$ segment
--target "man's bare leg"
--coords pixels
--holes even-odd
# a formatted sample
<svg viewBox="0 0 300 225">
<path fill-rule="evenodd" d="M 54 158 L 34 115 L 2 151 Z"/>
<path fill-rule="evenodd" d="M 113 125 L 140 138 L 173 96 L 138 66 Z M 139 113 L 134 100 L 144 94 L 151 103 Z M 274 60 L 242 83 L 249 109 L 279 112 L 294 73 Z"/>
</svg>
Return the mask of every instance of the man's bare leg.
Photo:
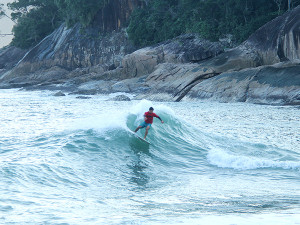
<svg viewBox="0 0 300 225">
<path fill-rule="evenodd" d="M 150 128 L 150 126 L 147 126 L 146 129 L 144 139 L 145 140 L 147 136 L 148 132 L 148 131 Z"/>
<path fill-rule="evenodd" d="M 138 126 L 134 132 L 137 132 L 141 127 L 142 126 Z"/>
</svg>

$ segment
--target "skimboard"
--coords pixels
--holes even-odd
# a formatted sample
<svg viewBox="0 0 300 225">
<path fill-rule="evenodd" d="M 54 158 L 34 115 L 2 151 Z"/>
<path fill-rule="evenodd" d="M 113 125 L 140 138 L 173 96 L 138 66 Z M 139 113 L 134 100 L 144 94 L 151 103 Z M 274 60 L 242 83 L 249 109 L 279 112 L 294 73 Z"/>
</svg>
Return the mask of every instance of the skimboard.
<svg viewBox="0 0 300 225">
<path fill-rule="evenodd" d="M 130 130 L 129 129 L 130 133 L 131 133 L 136 137 L 142 141 L 148 144 L 150 144 L 150 142 L 149 142 L 138 135 L 134 132 Z"/>
</svg>

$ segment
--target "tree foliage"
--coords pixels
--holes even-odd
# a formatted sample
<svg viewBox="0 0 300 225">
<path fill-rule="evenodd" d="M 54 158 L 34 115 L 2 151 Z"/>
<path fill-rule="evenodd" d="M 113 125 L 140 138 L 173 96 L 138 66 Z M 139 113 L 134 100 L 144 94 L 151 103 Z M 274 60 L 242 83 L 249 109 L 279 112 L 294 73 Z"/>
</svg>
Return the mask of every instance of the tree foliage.
<svg viewBox="0 0 300 225">
<path fill-rule="evenodd" d="M 144 46 L 160 42 L 177 36 L 186 33 L 197 33 L 204 38 L 215 41 L 225 36 L 231 35 L 237 43 L 243 41 L 252 33 L 261 26 L 275 17 L 281 14 L 290 8 L 293 8 L 300 4 L 300 0 L 192 0 L 144 0 L 146 6 L 135 10 L 130 19 L 127 31 L 131 40 L 138 46 Z M 92 23 L 98 11 L 111 1 L 118 1 L 116 0 L 17 0 L 7 5 L 13 12 L 10 18 L 17 23 L 13 28 L 14 38 L 11 44 L 23 48 L 29 48 L 41 40 L 64 22 L 70 27 L 79 21 L 85 27 Z M 0 4 L 0 16 L 7 16 L 3 10 L 3 5 Z"/>
<path fill-rule="evenodd" d="M 0 4 L 0 18 L 5 15 L 5 12 L 3 8 L 4 5 L 2 4 Z"/>
<path fill-rule="evenodd" d="M 250 37 L 248 36 L 261 26 L 287 10 L 291 1 L 285 0 L 204 0 L 153 0 L 148 2 L 146 7 L 136 10 L 132 15 L 129 26 L 127 30 L 130 38 L 139 46 L 144 46 L 162 41 L 186 33 L 197 33 L 204 38 L 214 41 L 226 36 L 232 35 L 236 43 L 239 43 Z M 290 7 L 295 7 L 300 4 L 300 0 L 293 0 Z"/>
<path fill-rule="evenodd" d="M 8 6 L 13 12 L 11 15 L 12 19 L 17 23 L 13 28 L 14 37 L 11 44 L 18 47 L 23 48 L 28 48 L 42 40 L 45 36 L 49 34 L 61 24 L 62 20 L 61 16 L 58 11 L 57 7 L 53 0 L 21 0 L 8 4 Z"/>
<path fill-rule="evenodd" d="M 109 1 L 110 0 L 55 0 L 55 2 L 64 18 L 67 23 L 68 26 L 71 26 L 78 22 L 85 26 L 89 25 L 93 20 L 97 12 L 106 5 Z"/>
<path fill-rule="evenodd" d="M 6 17 L 10 19 L 11 20 L 13 19 L 9 17 L 9 14 L 8 16 L 4 8 L 4 4 L 0 4 L 0 20 L 2 17 Z"/>
<path fill-rule="evenodd" d="M 11 44 L 21 48 L 28 48 L 36 44 L 49 34 L 61 24 L 65 21 L 70 26 L 74 25 L 76 22 L 80 22 L 84 26 L 86 26 L 92 22 L 98 10 L 105 6 L 105 4 L 110 0 L 18 0 L 7 5 L 13 12 L 11 15 L 12 20 L 17 23 L 13 28 L 14 38 Z"/>
</svg>

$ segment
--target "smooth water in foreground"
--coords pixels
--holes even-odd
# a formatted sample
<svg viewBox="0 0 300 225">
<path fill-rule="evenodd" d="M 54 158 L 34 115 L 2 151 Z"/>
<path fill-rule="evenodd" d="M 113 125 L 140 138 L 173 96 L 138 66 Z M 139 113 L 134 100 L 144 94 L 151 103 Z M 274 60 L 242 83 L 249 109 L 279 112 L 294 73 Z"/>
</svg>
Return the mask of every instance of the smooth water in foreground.
<svg viewBox="0 0 300 225">
<path fill-rule="evenodd" d="M 95 96 L 91 99 L 76 99 L 75 96 L 53 97 L 51 92 L 42 91 L 28 92 L 13 90 L 0 90 L 0 224 L 252 224 L 300 224 L 300 107 L 284 107 L 242 104 L 203 103 L 199 102 L 179 103 L 161 103 L 145 101 L 119 102 L 105 101 L 110 96 Z M 151 145 L 145 144 L 130 133 L 142 120 L 143 113 L 152 105 L 165 122 L 163 125 L 156 119 L 148 136 Z"/>
</svg>

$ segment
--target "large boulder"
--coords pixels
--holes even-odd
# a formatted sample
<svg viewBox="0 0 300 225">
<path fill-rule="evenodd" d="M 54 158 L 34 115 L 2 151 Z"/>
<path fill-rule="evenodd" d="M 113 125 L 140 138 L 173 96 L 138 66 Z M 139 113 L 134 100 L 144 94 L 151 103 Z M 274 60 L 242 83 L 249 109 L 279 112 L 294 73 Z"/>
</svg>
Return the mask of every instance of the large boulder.
<svg viewBox="0 0 300 225">
<path fill-rule="evenodd" d="M 62 25 L 61 27 L 48 36 L 31 50 L 27 54 L 11 72 L 7 74 L 4 78 L 9 79 L 16 76 L 24 76 L 57 66 L 70 71 L 77 68 L 92 67 L 98 65 L 107 65 L 107 69 L 111 65 L 118 66 L 125 55 L 132 52 L 134 48 L 127 38 L 125 31 L 114 32 L 109 36 L 104 36 L 100 37 L 96 30 L 86 30 L 86 34 L 81 32 L 81 26 L 77 25 L 69 29 Z"/>
<path fill-rule="evenodd" d="M 145 98 L 160 101 L 182 101 L 209 100 L 224 102 L 244 102 L 265 104 L 296 105 L 300 105 L 300 63 L 285 62 L 272 65 L 252 68 L 248 68 L 237 71 L 230 71 L 221 73 L 217 73 L 210 68 L 205 68 L 200 65 L 194 64 L 185 64 L 185 66 L 178 64 L 160 64 L 153 73 L 147 77 L 147 83 L 150 88 L 146 91 L 138 95 L 136 99 L 141 99 Z"/>
<path fill-rule="evenodd" d="M 1 49 L 0 50 L 0 79 L 4 74 L 15 66 L 16 66 L 19 61 L 23 58 L 27 51 L 13 46 L 8 46 Z"/>
<path fill-rule="evenodd" d="M 264 66 L 255 68 L 245 69 L 240 71 L 221 73 L 223 74 L 205 80 L 193 87 L 185 97 L 184 100 L 199 99 L 207 99 L 225 102 L 244 102 L 268 104 L 300 104 L 300 64 L 282 63 L 271 66 Z"/>
<path fill-rule="evenodd" d="M 53 96 L 58 97 L 67 96 L 61 91 L 58 92 L 54 94 L 53 95 Z"/>
<path fill-rule="evenodd" d="M 116 96 L 108 100 L 109 101 L 131 101 L 131 100 L 128 96 L 124 95 L 120 95 Z"/>
<path fill-rule="evenodd" d="M 246 46 L 256 51 L 262 60 L 262 64 L 267 65 L 277 63 L 281 61 L 292 61 L 300 58 L 300 5 L 293 10 L 288 12 L 283 15 L 276 18 L 259 29 L 253 34 L 249 38 L 244 44 Z"/>
<path fill-rule="evenodd" d="M 26 54 L 27 50 L 22 49 L 12 46 L 8 46 L 1 49 L 0 50 L 0 69 L 10 69 L 14 67 L 24 56 Z"/>
<path fill-rule="evenodd" d="M 216 56 L 224 52 L 224 46 L 218 42 L 212 42 L 199 38 L 197 35 L 190 34 L 186 35 L 182 35 L 178 37 L 168 41 L 161 43 L 157 45 L 140 49 L 130 54 L 125 56 L 122 62 L 123 69 L 123 73 L 125 73 L 127 78 L 143 76 L 151 73 L 155 70 L 156 66 L 162 63 L 184 63 L 199 62 Z"/>
</svg>

